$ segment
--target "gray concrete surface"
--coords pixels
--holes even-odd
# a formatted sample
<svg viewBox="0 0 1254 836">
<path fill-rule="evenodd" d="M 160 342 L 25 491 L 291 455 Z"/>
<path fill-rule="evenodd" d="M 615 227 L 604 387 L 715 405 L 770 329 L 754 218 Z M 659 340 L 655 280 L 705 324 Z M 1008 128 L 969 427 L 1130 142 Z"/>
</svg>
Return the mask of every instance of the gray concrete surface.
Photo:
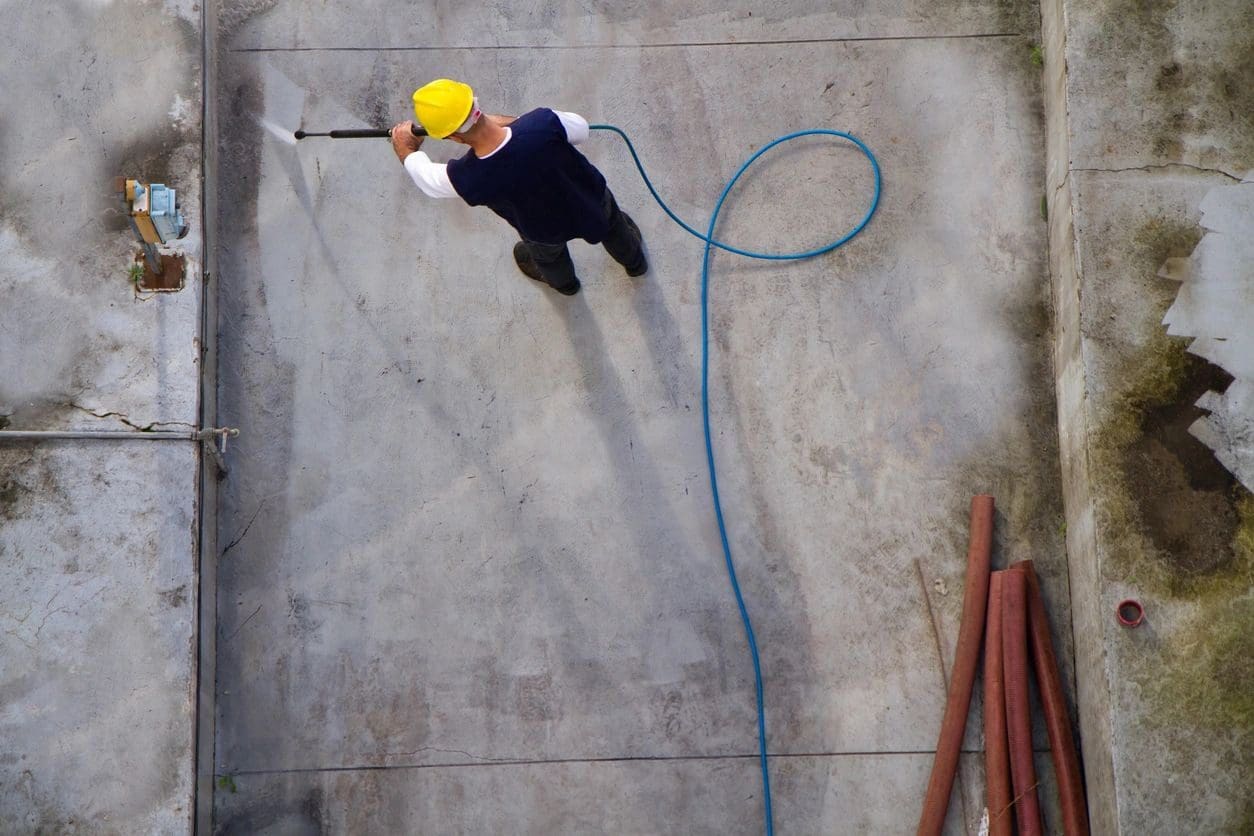
<svg viewBox="0 0 1254 836">
<path fill-rule="evenodd" d="M 284 833 L 442 832 L 543 834 L 558 833 L 667 833 L 718 834 L 756 831 L 759 823 L 747 817 L 735 790 L 759 781 L 755 759 L 721 759 L 491 765 L 468 769 L 396 769 L 377 773 L 320 771 L 238 777 L 237 792 L 219 796 L 220 829 L 225 832 Z M 931 763 L 930 752 L 895 756 L 853 754 L 842 757 L 797 756 L 779 759 L 773 772 L 781 832 L 822 833 L 897 833 L 908 818 L 900 807 L 926 784 Z M 981 753 L 962 755 L 968 806 L 977 810 L 983 802 Z M 1055 792 L 1046 754 L 1037 755 L 1043 795 Z M 1048 832 L 1059 832 L 1057 821 L 1047 809 Z M 519 815 L 519 811 L 549 810 L 546 816 Z"/>
<path fill-rule="evenodd" d="M 721 561 L 705 482 L 698 399 L 698 247 L 653 208 L 617 140 L 597 135 L 587 148 L 647 237 L 653 272 L 631 283 L 597 249 L 575 247 L 585 294 L 561 299 L 515 273 L 509 230 L 489 213 L 423 199 L 383 142 L 284 142 L 285 131 L 382 123 L 406 117 L 407 91 L 437 74 L 470 79 L 489 108 L 512 112 L 547 103 L 624 126 L 679 214 L 699 223 L 723 180 L 752 149 L 789 129 L 826 124 L 863 136 L 883 162 L 886 194 L 877 220 L 850 247 L 827 259 L 775 268 L 715 257 L 713 410 L 730 532 L 762 648 L 780 832 L 815 832 L 852 823 L 866 832 L 907 831 L 918 814 L 958 625 L 969 495 L 990 490 L 999 498 L 997 561 L 1036 559 L 1071 680 L 1069 614 L 1050 355 L 1039 72 L 1029 58 L 1037 11 L 1028 4 L 901 4 L 876 17 L 802 3 L 731 13 L 712 3 L 667 4 L 666 10 L 441 6 L 422 16 L 390 3 L 369 14 L 303 4 L 225 3 L 220 33 L 221 412 L 244 429 L 223 494 L 218 615 L 217 826 L 221 832 L 412 829 L 419 820 L 453 832 L 753 832 L 760 827 L 751 669 Z M 865 164 L 849 150 L 811 143 L 779 154 L 744 184 L 721 231 L 746 245 L 785 248 L 820 242 L 860 214 L 869 180 Z M 983 807 L 979 758 L 968 759 L 948 829 L 974 833 Z"/>
<path fill-rule="evenodd" d="M 0 677 L 0 833 L 172 833 L 188 831 L 192 807 L 194 650 L 193 619 L 195 592 L 191 558 L 197 537 L 191 488 L 198 457 L 193 446 L 184 443 L 88 442 L 86 446 L 47 443 L 36 447 L 0 446 L 6 488 L 0 510 L 0 605 L 3 649 Z"/>
<path fill-rule="evenodd" d="M 199 375 L 200 15 L 191 2 L 9 2 L 0 3 L 5 68 L 0 87 L 6 105 L 0 150 L 0 429 L 187 429 L 197 423 Z M 37 446 L 0 443 L 0 832 L 178 832 L 190 824 L 194 699 L 198 451 L 187 442 L 62 442 Z M 187 287 L 179 293 L 139 298 L 129 284 L 128 267 L 136 250 L 117 203 L 112 182 L 117 175 L 160 181 L 177 188 L 192 226 Z"/>
<path fill-rule="evenodd" d="M 674 208 L 699 224 L 721 181 L 750 150 L 789 128 L 827 124 L 864 136 L 885 164 L 885 203 L 870 230 L 842 253 L 810 264 L 768 267 L 715 257 L 715 418 L 731 531 L 766 668 L 777 821 L 783 833 L 908 831 L 923 791 L 957 628 L 968 495 L 988 489 L 1000 498 L 998 562 L 1033 556 L 1044 578 L 1069 683 L 1076 681 L 1094 833 L 1248 832 L 1254 498 L 1239 483 L 1249 464 L 1248 256 L 1242 248 L 1254 154 L 1254 50 L 1242 3 L 1042 3 L 1044 87 L 1031 57 L 1038 15 L 1033 3 L 778 4 L 757 9 L 696 0 L 657 7 L 543 3 L 360 7 L 254 0 L 208 4 L 209 32 L 191 0 L 39 3 L 4 1 L 7 118 L 0 154 L 0 429 L 186 429 L 199 424 L 202 347 L 200 191 L 202 87 L 212 91 L 206 203 L 222 233 L 205 260 L 221 280 L 222 378 L 204 402 L 246 428 L 217 524 L 199 533 L 199 454 L 184 443 L 0 445 L 0 832 L 188 832 L 195 802 L 221 832 L 400 832 L 433 822 L 449 832 L 753 832 L 760 826 L 750 670 L 710 520 L 697 415 L 697 247 L 654 210 L 615 139 L 595 137 L 588 150 L 647 234 L 654 273 L 631 284 L 598 250 L 576 248 L 586 294 L 561 300 L 515 274 L 496 218 L 417 196 L 383 143 L 291 145 L 287 131 L 404 118 L 406 90 L 437 73 L 465 76 L 501 111 L 554 103 L 628 128 Z M 869 178 L 857 155 L 812 142 L 780 153 L 744 182 L 721 233 L 769 249 L 813 244 L 857 217 Z M 111 191 L 119 173 L 175 185 L 192 223 L 186 290 L 141 299 L 126 282 L 133 246 Z M 983 806 L 979 732 L 970 730 L 948 832 L 976 832 Z M 193 765 L 198 581 L 210 583 L 203 651 L 200 800 Z M 1129 594 L 1147 603 L 1148 624 L 1131 633 L 1113 625 L 1113 604 Z M 1054 328 L 1038 203 L 1045 174 Z"/>
<path fill-rule="evenodd" d="M 1162 275 L 1182 277 L 1203 235 L 1203 208 L 1233 201 L 1221 196 L 1254 161 L 1251 93 L 1254 89 L 1254 51 L 1245 3 L 1050 3 L 1044 4 L 1046 100 L 1050 115 L 1050 251 L 1055 283 L 1059 420 L 1075 623 L 1081 726 L 1091 807 L 1097 832 L 1154 833 L 1250 833 L 1254 673 L 1250 670 L 1254 573 L 1254 499 L 1236 478 L 1190 428 L 1206 426 L 1205 411 L 1230 402 L 1221 419 L 1234 437 L 1249 432 L 1254 414 L 1229 397 L 1231 376 L 1203 360 L 1229 357 L 1169 333 L 1163 322 L 1180 287 Z M 1142 600 L 1148 622 L 1134 632 L 1117 627 L 1113 608 L 1126 596 Z M 1231 298 L 1224 316 L 1205 319 L 1203 337 L 1224 336 L 1212 326 L 1248 315 L 1254 304 L 1247 292 Z M 1249 263 L 1235 259 L 1224 281 L 1249 287 Z"/>
</svg>

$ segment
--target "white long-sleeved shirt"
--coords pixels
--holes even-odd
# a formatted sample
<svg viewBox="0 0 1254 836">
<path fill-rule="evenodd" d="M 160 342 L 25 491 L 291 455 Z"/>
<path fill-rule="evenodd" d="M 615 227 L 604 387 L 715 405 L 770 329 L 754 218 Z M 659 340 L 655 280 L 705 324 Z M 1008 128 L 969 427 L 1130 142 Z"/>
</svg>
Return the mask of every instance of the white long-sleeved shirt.
<svg viewBox="0 0 1254 836">
<path fill-rule="evenodd" d="M 414 183 L 428 196 L 435 198 L 449 198 L 458 196 L 448 176 L 446 164 L 433 162 L 424 151 L 416 151 L 405 157 L 404 166 Z M 590 133 L 589 123 L 581 116 L 575 113 L 554 110 L 565 131 L 568 141 L 573 145 L 577 145 L 587 139 Z M 512 130 L 507 125 L 505 139 L 492 151 L 480 158 L 487 159 L 505 147 L 512 137 Z"/>
</svg>

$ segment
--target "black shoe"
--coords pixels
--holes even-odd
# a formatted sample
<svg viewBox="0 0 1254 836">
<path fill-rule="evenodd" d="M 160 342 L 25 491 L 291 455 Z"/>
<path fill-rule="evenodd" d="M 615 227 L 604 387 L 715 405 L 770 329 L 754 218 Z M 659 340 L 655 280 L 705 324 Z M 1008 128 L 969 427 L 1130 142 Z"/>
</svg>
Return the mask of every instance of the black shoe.
<svg viewBox="0 0 1254 836">
<path fill-rule="evenodd" d="M 638 263 L 628 267 L 624 267 L 628 276 L 633 278 L 641 276 L 648 272 L 648 262 L 643 250 L 642 235 L 637 225 L 630 216 L 623 212 L 623 219 L 630 229 L 639 249 L 640 255 Z"/>
<path fill-rule="evenodd" d="M 520 241 L 514 245 L 513 254 L 516 264 L 522 273 L 533 280 L 543 283 L 548 284 L 525 244 Z M 560 288 L 549 285 L 554 290 L 564 295 L 572 296 L 579 292 L 581 284 L 577 278 L 571 284 Z"/>
<path fill-rule="evenodd" d="M 520 241 L 515 244 L 513 250 L 513 256 L 517 266 L 524 275 L 536 281 L 544 282 L 545 280 L 525 243 Z"/>
</svg>

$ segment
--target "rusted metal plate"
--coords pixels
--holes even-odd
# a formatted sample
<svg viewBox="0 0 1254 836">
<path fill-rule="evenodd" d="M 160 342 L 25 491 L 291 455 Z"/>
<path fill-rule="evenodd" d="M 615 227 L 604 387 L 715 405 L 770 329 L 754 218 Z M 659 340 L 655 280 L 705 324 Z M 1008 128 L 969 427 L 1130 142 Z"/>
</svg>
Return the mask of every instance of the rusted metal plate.
<svg viewBox="0 0 1254 836">
<path fill-rule="evenodd" d="M 160 259 L 162 270 L 160 274 L 154 272 L 141 253 L 136 259 L 136 264 L 143 267 L 143 275 L 137 283 L 137 289 L 146 292 L 154 291 L 159 292 L 168 292 L 181 290 L 184 286 L 184 256 L 161 254 Z"/>
</svg>

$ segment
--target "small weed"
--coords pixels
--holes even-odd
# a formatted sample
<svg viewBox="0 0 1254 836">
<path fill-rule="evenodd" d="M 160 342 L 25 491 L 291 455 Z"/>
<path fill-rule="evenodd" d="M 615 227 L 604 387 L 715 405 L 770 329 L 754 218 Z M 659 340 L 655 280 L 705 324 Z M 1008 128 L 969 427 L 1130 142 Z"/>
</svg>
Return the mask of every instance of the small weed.
<svg viewBox="0 0 1254 836">
<path fill-rule="evenodd" d="M 238 791 L 232 775 L 226 775 L 218 776 L 217 784 L 218 788 L 222 790 L 227 791 L 234 794 Z"/>
<path fill-rule="evenodd" d="M 1042 195 L 1040 202 L 1040 212 L 1042 219 L 1047 222 L 1048 220 L 1048 216 L 1047 199 L 1046 195 Z"/>
<path fill-rule="evenodd" d="M 1044 59 L 1042 47 L 1038 44 L 1032 44 L 1030 51 L 1030 59 L 1034 66 L 1041 68 L 1044 64 Z"/>
<path fill-rule="evenodd" d="M 144 266 L 138 263 L 133 263 L 129 268 L 128 273 L 129 279 L 132 284 L 138 285 L 144 274 Z"/>
</svg>

